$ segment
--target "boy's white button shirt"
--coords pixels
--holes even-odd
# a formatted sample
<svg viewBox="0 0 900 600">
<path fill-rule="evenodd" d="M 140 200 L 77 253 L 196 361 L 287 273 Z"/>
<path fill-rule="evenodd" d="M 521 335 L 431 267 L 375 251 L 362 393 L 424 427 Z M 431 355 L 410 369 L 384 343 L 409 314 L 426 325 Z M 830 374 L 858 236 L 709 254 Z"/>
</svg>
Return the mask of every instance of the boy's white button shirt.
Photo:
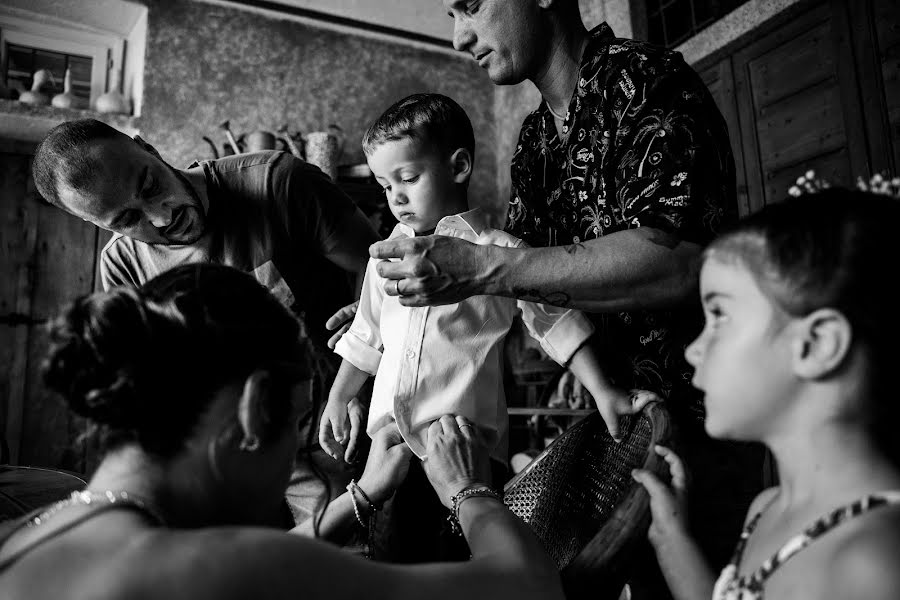
<svg viewBox="0 0 900 600">
<path fill-rule="evenodd" d="M 519 312 L 527 328 L 551 358 L 563 365 L 593 332 L 593 325 L 577 311 L 497 296 L 475 296 L 453 305 L 411 308 L 400 305 L 398 298 L 384 293 L 385 280 L 376 273 L 377 259 L 369 259 L 357 313 L 350 328 L 341 338 L 335 348 L 337 353 L 356 367 L 375 376 L 367 429 L 370 436 L 394 418 L 407 444 L 417 456 L 424 459 L 428 425 L 446 414 L 464 415 L 478 427 L 495 457 L 506 460 L 507 409 L 504 396 L 502 356 L 503 340 Z M 443 218 L 436 227 L 435 234 L 456 237 L 481 245 L 520 247 L 524 242 L 502 231 L 489 228 L 483 210 L 476 209 Z M 401 223 L 393 229 L 390 239 L 415 236 L 411 228 Z"/>
</svg>

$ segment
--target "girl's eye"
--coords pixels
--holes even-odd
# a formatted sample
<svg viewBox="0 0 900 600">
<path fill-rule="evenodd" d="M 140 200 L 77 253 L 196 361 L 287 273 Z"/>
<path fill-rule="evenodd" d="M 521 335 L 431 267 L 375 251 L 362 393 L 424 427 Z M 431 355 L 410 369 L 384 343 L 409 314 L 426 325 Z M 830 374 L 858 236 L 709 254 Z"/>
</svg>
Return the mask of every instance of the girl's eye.
<svg viewBox="0 0 900 600">
<path fill-rule="evenodd" d="M 417 175 L 412 177 L 404 179 L 403 178 L 403 182 L 409 184 L 415 183 L 419 179 L 419 175 Z"/>
<path fill-rule="evenodd" d="M 390 193 L 391 187 L 392 186 L 386 186 L 384 187 L 383 188 L 383 192 L 386 194 Z"/>
<path fill-rule="evenodd" d="M 720 307 L 716 306 L 709 306 L 706 311 L 707 313 L 707 323 L 715 326 L 719 324 L 726 319 L 726 315 Z"/>
</svg>

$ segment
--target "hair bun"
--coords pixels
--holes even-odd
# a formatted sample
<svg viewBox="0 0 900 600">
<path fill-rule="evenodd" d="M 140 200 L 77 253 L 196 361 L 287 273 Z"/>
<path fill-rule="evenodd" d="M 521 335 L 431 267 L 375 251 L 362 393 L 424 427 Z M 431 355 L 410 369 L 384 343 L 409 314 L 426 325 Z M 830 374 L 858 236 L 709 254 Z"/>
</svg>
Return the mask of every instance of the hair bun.
<svg viewBox="0 0 900 600">
<path fill-rule="evenodd" d="M 43 366 L 44 381 L 48 387 L 62 394 L 75 412 L 99 423 L 119 427 L 128 427 L 137 422 L 141 411 L 141 385 L 135 378 L 135 366 L 156 349 L 153 341 L 151 320 L 158 318 L 135 289 L 119 288 L 110 292 L 82 297 L 71 304 L 64 313 L 50 324 L 50 348 Z"/>
</svg>

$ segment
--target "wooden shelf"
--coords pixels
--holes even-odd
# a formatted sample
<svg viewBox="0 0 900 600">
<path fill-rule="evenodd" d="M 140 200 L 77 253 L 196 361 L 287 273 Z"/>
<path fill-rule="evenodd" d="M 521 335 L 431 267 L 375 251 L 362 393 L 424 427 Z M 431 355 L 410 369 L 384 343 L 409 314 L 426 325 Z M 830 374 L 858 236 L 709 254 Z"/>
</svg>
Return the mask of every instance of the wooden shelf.
<svg viewBox="0 0 900 600">
<path fill-rule="evenodd" d="M 0 99 L 0 138 L 38 143 L 52 127 L 67 121 L 88 118 L 92 118 L 106 123 L 132 137 L 139 133 L 138 124 L 139 118 L 129 115 L 109 114 L 101 113 L 91 110 L 57 108 L 52 106 L 38 106 L 22 103 L 17 100 Z"/>
</svg>

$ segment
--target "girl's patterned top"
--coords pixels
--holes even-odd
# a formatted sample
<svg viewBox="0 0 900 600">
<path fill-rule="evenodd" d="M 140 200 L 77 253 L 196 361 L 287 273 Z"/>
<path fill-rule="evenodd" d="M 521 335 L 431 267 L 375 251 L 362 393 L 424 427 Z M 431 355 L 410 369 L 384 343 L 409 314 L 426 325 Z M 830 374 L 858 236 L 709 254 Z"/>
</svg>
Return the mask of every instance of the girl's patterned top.
<svg viewBox="0 0 900 600">
<path fill-rule="evenodd" d="M 551 114 L 544 102 L 524 120 L 511 165 L 512 188 L 506 230 L 534 247 L 565 246 L 574 253 L 579 243 L 623 230 L 646 226 L 671 234 L 672 238 L 704 245 L 736 218 L 734 163 L 725 122 L 706 86 L 679 53 L 638 41 L 616 38 L 605 22 L 593 30 L 580 67 L 579 78 L 559 137 Z M 699 331 L 700 314 L 681 311 L 633 311 L 597 315 L 598 338 L 609 348 L 611 377 L 624 388 L 650 389 L 668 398 L 674 390 L 698 399 L 691 408 L 702 411 L 698 396 L 690 390 L 691 370 L 682 356 L 687 342 Z M 565 305 L 569 299 L 563 290 L 545 294 L 545 303 Z"/>
<path fill-rule="evenodd" d="M 756 514 L 747 524 L 742 533 L 731 562 L 723 570 L 714 588 L 713 600 L 763 600 L 766 580 L 784 563 L 809 545 L 816 539 L 842 523 L 880 506 L 900 504 L 900 489 L 868 495 L 850 504 L 834 510 L 818 519 L 801 533 L 791 538 L 770 558 L 755 571 L 748 575 L 738 576 L 738 570 L 747 541 L 754 530 L 765 509 Z"/>
</svg>

